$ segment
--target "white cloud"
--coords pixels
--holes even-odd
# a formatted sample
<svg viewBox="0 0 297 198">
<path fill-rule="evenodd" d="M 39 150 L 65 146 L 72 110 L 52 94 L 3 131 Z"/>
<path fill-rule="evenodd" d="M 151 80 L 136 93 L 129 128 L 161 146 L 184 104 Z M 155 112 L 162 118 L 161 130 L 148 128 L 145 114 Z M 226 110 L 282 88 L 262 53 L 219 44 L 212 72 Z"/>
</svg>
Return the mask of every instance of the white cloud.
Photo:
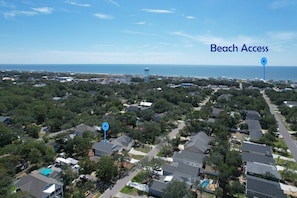
<svg viewBox="0 0 297 198">
<path fill-rule="evenodd" d="M 295 32 L 269 32 L 267 33 L 270 38 L 270 39 L 275 40 L 287 41 L 290 40 L 297 38 L 297 33 Z"/>
<path fill-rule="evenodd" d="M 144 21 L 138 21 L 140 22 L 136 22 L 133 24 L 140 25 L 145 25 L 147 23 Z"/>
<path fill-rule="evenodd" d="M 100 19 L 107 19 L 105 20 L 109 19 L 113 19 L 114 18 L 110 15 L 99 13 L 95 13 L 94 16 Z"/>
<path fill-rule="evenodd" d="M 148 12 L 148 13 L 152 13 L 167 14 L 173 13 L 175 12 L 171 10 L 157 9 L 141 9 L 141 11 Z"/>
<path fill-rule="evenodd" d="M 13 10 L 15 11 L 6 12 L 4 13 L 4 17 L 7 19 L 14 18 L 14 17 L 19 15 L 24 16 L 33 16 L 38 14 L 38 12 L 34 11 L 25 11 Z"/>
<path fill-rule="evenodd" d="M 47 14 L 51 14 L 53 12 L 53 8 L 47 7 L 41 7 L 37 8 L 33 8 L 31 9 L 40 13 Z"/>
<path fill-rule="evenodd" d="M 279 9 L 290 6 L 295 5 L 297 5 L 297 1 L 295 0 L 276 0 L 274 1 L 270 4 L 270 8 L 273 9 Z"/>
<path fill-rule="evenodd" d="M 238 45 L 247 44 L 247 45 L 251 44 L 256 43 L 256 39 L 251 37 L 239 35 L 235 37 L 231 38 L 227 38 L 215 36 L 209 34 L 201 35 L 192 35 L 182 32 L 171 32 L 170 34 L 186 38 L 192 40 L 196 41 L 205 45 L 215 44 L 220 45 L 231 45 L 233 44 Z M 261 44 L 263 43 L 258 43 Z"/>
<path fill-rule="evenodd" d="M 121 6 L 116 2 L 112 0 L 106 0 L 109 2 L 119 7 Z"/>
<path fill-rule="evenodd" d="M 195 19 L 195 17 L 193 16 L 185 16 L 185 18 L 190 19 Z"/>
<path fill-rule="evenodd" d="M 65 3 L 76 6 L 83 7 L 89 7 L 92 5 L 89 4 L 84 3 L 86 4 L 84 4 L 78 3 L 74 1 L 65 1 Z"/>
</svg>

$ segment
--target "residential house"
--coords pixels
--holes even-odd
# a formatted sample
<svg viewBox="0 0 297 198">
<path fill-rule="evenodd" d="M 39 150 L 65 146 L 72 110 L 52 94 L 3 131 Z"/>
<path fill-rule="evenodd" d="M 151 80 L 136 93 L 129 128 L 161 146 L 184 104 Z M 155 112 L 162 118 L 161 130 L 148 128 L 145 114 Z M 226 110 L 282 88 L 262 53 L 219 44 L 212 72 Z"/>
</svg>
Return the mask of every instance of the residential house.
<svg viewBox="0 0 297 198">
<path fill-rule="evenodd" d="M 184 164 L 200 168 L 204 167 L 203 166 L 203 160 L 205 156 L 205 154 L 197 153 L 184 150 L 185 151 L 177 152 L 173 155 L 173 162 L 183 163 Z"/>
<path fill-rule="evenodd" d="M 183 183 L 183 181 L 180 177 L 176 176 L 159 176 L 161 177 L 157 180 L 158 179 L 154 179 L 150 182 L 149 187 L 149 193 L 154 196 L 157 197 L 162 197 L 164 191 L 169 183 L 175 180 L 182 181 Z M 189 190 L 190 188 L 192 186 L 186 183 L 186 186 Z"/>
<path fill-rule="evenodd" d="M 244 141 L 242 144 L 242 152 L 247 152 L 259 155 L 266 156 L 272 156 L 273 150 L 272 152 L 272 147 L 270 146 L 268 146 L 264 144 L 260 144 L 249 142 Z"/>
<path fill-rule="evenodd" d="M 0 116 L 0 123 L 9 124 L 11 123 L 11 121 L 10 117 L 2 116 Z"/>
<path fill-rule="evenodd" d="M 173 176 L 177 176 L 184 181 L 191 184 L 197 181 L 199 181 L 200 177 L 200 172 L 201 172 L 200 168 L 196 167 L 181 163 L 174 162 L 169 165 L 165 165 L 163 168 L 163 175 L 166 176 L 172 175 Z"/>
<path fill-rule="evenodd" d="M 288 107 L 290 108 L 297 107 L 297 102 L 295 101 L 284 101 L 283 103 Z"/>
<path fill-rule="evenodd" d="M 259 120 L 250 119 L 246 119 L 245 122 L 248 126 L 248 128 L 250 139 L 255 141 L 259 140 L 262 137 L 263 133 L 262 135 L 262 130 Z"/>
<path fill-rule="evenodd" d="M 220 113 L 223 112 L 223 109 L 218 108 L 214 108 L 213 107 L 212 112 L 210 116 L 212 118 L 217 118 Z"/>
<path fill-rule="evenodd" d="M 264 144 L 259 144 L 245 141 L 245 142 L 242 143 L 242 160 L 247 163 L 248 162 L 256 162 L 271 165 L 275 165 L 275 161 L 272 155 L 272 147 Z"/>
<path fill-rule="evenodd" d="M 261 178 L 256 177 L 248 175 L 247 174 L 246 191 L 247 198 L 256 198 L 254 197 L 261 198 L 285 198 L 287 197 L 282 190 L 279 182 L 272 181 Z"/>
<path fill-rule="evenodd" d="M 31 196 L 38 198 L 63 198 L 63 183 L 60 182 L 52 178 L 47 177 L 41 174 L 37 171 L 34 171 L 29 174 L 20 178 L 20 179 L 16 184 L 17 189 L 28 192 Z"/>
<path fill-rule="evenodd" d="M 212 139 L 212 138 L 203 132 L 199 132 L 199 133 L 191 137 L 191 138 L 185 145 L 185 149 L 183 150 L 199 153 L 207 153 L 209 150 L 211 146 L 210 147 L 209 143 Z"/>
<path fill-rule="evenodd" d="M 97 132 L 97 128 L 96 130 L 95 128 L 84 124 L 79 124 L 81 125 L 76 126 L 74 130 L 74 134 L 73 132 L 74 135 L 83 136 L 84 133 L 88 131 L 93 132 L 91 133 L 95 133 Z"/>
<path fill-rule="evenodd" d="M 233 95 L 231 94 L 223 94 L 219 96 L 218 99 L 219 100 L 224 100 L 229 101 Z"/>
<path fill-rule="evenodd" d="M 126 111 L 129 112 L 137 112 L 141 109 L 136 105 L 130 105 L 128 106 Z"/>
<path fill-rule="evenodd" d="M 124 135 L 122 136 L 121 136 L 112 141 L 111 143 L 119 146 L 123 148 L 121 149 L 127 150 L 125 151 L 130 151 L 130 150 L 134 144 L 134 140 L 131 138 L 125 135 Z"/>
<path fill-rule="evenodd" d="M 270 180 L 276 181 L 280 181 L 281 177 L 275 166 L 261 163 L 255 162 L 247 162 L 246 169 L 246 175 L 250 175 L 252 176 L 264 178 Z"/>
<path fill-rule="evenodd" d="M 272 156 L 259 155 L 257 154 L 246 152 L 242 152 L 242 158 L 243 162 L 247 163 L 248 162 L 255 162 L 271 165 L 275 165 L 275 161 Z"/>
<path fill-rule="evenodd" d="M 93 144 L 92 148 L 95 156 L 101 157 L 102 156 L 110 156 L 117 152 L 121 151 L 122 149 L 122 147 L 118 145 L 111 143 L 108 141 L 104 142 L 104 140 L 99 141 L 101 142 L 97 142 Z"/>
<path fill-rule="evenodd" d="M 168 182 L 164 182 L 164 180 L 158 180 L 154 179 L 150 182 L 149 187 L 149 193 L 154 196 L 157 197 L 162 197 L 163 191 L 166 189 Z"/>
<path fill-rule="evenodd" d="M 260 119 L 260 115 L 257 111 L 251 110 L 247 110 L 245 111 L 246 113 L 246 119 L 255 120 L 259 120 Z"/>
<path fill-rule="evenodd" d="M 142 101 L 141 103 L 140 101 L 140 105 L 141 107 L 145 107 L 150 108 L 151 107 L 153 103 L 149 102 Z"/>
</svg>

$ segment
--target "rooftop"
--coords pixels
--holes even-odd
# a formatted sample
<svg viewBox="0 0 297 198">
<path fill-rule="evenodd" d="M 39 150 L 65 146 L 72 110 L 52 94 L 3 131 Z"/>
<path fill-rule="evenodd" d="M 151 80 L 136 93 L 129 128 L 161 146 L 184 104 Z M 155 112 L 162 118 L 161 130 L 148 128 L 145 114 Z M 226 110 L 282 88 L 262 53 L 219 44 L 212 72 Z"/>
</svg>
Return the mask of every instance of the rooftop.
<svg viewBox="0 0 297 198">
<path fill-rule="evenodd" d="M 268 156 L 255 154 L 254 153 L 242 152 L 242 160 L 246 162 L 255 162 L 271 165 L 275 165 L 275 162 L 272 156 Z"/>
<path fill-rule="evenodd" d="M 264 179 L 251 176 L 247 175 L 247 190 L 249 191 L 258 193 L 264 195 L 265 197 L 278 198 L 286 198 L 286 196 L 283 192 L 281 188 L 279 183 L 277 182 L 272 181 Z"/>
<path fill-rule="evenodd" d="M 244 141 L 242 144 L 242 151 L 244 152 L 255 153 L 261 155 L 272 156 L 272 147 L 270 146 L 268 146 L 264 144 L 260 144 L 249 142 Z"/>
<path fill-rule="evenodd" d="M 280 179 L 281 177 L 275 166 L 261 163 L 255 162 L 247 162 L 247 170 L 248 174 L 252 174 L 261 175 L 270 174 L 266 176 L 268 176 L 270 175 L 276 178 L 276 179 Z"/>
</svg>

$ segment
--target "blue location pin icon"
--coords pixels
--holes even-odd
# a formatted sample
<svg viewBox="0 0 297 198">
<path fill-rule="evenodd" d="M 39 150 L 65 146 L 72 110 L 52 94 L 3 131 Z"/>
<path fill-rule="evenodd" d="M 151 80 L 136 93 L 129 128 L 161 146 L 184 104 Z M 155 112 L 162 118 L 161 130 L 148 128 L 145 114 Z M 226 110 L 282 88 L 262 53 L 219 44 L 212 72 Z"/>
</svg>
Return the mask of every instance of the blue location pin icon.
<svg viewBox="0 0 297 198">
<path fill-rule="evenodd" d="M 109 126 L 108 122 L 103 122 L 102 124 L 102 128 L 104 131 L 104 146 L 106 143 L 106 133 L 109 128 Z"/>
<path fill-rule="evenodd" d="M 267 63 L 267 61 L 266 57 L 262 57 L 261 59 L 261 63 L 263 67 L 263 80 L 265 80 L 265 67 Z"/>
<path fill-rule="evenodd" d="M 267 63 L 267 61 L 266 57 L 264 57 L 261 59 L 261 63 L 264 68 Z"/>
</svg>

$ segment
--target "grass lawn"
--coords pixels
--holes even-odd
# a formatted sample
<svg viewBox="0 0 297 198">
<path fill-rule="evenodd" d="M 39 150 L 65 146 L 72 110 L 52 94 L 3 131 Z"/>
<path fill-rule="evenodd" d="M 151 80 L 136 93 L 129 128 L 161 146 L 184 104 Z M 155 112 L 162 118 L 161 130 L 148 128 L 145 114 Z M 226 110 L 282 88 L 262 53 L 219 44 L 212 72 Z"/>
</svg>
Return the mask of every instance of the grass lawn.
<svg viewBox="0 0 297 198">
<path fill-rule="evenodd" d="M 157 156 L 162 157 L 164 157 L 164 153 L 161 151 L 160 150 L 157 154 Z"/>
<path fill-rule="evenodd" d="M 137 195 L 137 189 L 134 188 L 129 186 L 124 186 L 121 190 L 120 192 L 126 194 L 133 195 Z"/>
<path fill-rule="evenodd" d="M 146 153 L 148 153 L 151 149 L 151 147 L 149 146 L 144 145 L 142 148 L 142 146 L 140 147 L 134 148 L 135 150 L 140 151 Z"/>
<path fill-rule="evenodd" d="M 276 163 L 279 165 L 289 169 L 297 171 L 297 163 L 292 161 L 289 161 L 281 159 L 276 159 Z"/>
<path fill-rule="evenodd" d="M 133 158 L 137 160 L 139 160 L 143 158 L 145 156 L 141 155 L 133 155 Z"/>
<path fill-rule="evenodd" d="M 122 188 L 120 192 L 126 194 L 137 196 L 143 195 L 147 195 L 147 193 L 145 192 L 139 191 L 138 189 L 128 186 L 126 186 Z"/>
<path fill-rule="evenodd" d="M 145 179 L 147 176 L 147 171 L 146 171 L 143 170 L 139 172 L 132 180 L 132 182 L 143 183 Z"/>
<path fill-rule="evenodd" d="M 278 137 L 277 142 L 274 143 L 274 146 L 279 148 L 288 149 L 288 148 L 284 140 L 283 139 L 279 139 Z"/>
</svg>

